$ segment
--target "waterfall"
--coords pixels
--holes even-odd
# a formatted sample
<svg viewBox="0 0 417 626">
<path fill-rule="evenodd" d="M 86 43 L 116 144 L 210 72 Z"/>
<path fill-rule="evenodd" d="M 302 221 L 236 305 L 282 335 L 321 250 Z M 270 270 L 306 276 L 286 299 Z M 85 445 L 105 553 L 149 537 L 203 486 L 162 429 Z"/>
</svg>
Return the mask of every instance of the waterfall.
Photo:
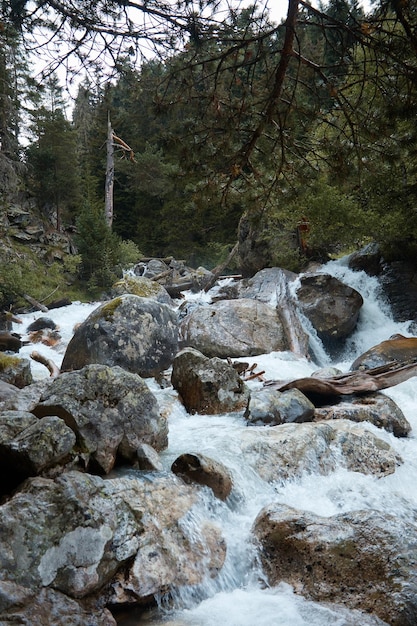
<svg viewBox="0 0 417 626">
<path fill-rule="evenodd" d="M 327 476 L 308 474 L 299 479 L 271 485 L 264 482 L 249 468 L 242 465 L 238 447 L 235 443 L 241 430 L 247 426 L 240 415 L 206 416 L 188 415 L 180 405 L 174 405 L 169 420 L 170 428 L 169 447 L 163 456 L 167 468 L 178 455 L 187 452 L 199 452 L 220 461 L 231 470 L 234 480 L 234 494 L 230 501 L 218 503 L 207 493 L 204 505 L 210 517 L 220 525 L 228 547 L 228 554 L 224 570 L 217 579 L 201 584 L 197 594 L 189 593 L 174 594 L 174 608 L 151 619 L 150 624 L 180 626 L 252 626 L 323 626 L 359 623 L 354 611 L 344 610 L 336 611 L 295 594 L 292 588 L 284 582 L 273 588 L 268 588 L 256 557 L 256 549 L 251 536 L 252 523 L 263 506 L 276 501 L 324 516 L 360 509 L 373 509 L 392 513 L 405 518 L 412 516 L 417 508 L 417 445 L 414 436 L 406 440 L 397 439 L 390 434 L 369 426 L 378 436 L 390 443 L 405 461 L 394 474 L 379 480 L 372 476 L 349 471 L 341 467 Z M 408 335 L 408 323 L 396 324 L 383 297 L 377 279 L 362 272 L 352 272 L 343 261 L 329 263 L 320 270 L 331 274 L 361 293 L 364 302 L 356 330 L 348 341 L 340 362 L 331 364 L 346 372 L 353 360 L 370 347 L 398 332 Z M 291 379 L 309 375 L 319 367 L 330 364 L 330 360 L 314 330 L 305 319 L 303 325 L 310 335 L 310 347 L 314 361 L 299 357 L 290 352 L 270 354 L 244 359 L 264 370 L 268 379 Z M 395 400 L 411 423 L 417 422 L 417 391 L 413 379 L 391 389 L 386 393 Z M 254 389 L 261 384 L 252 382 Z"/>
</svg>

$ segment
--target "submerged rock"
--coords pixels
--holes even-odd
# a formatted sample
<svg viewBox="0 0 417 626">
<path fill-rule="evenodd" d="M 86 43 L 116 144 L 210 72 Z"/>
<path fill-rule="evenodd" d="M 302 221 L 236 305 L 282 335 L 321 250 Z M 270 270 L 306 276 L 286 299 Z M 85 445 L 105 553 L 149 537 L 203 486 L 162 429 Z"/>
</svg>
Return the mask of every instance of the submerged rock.
<svg viewBox="0 0 417 626">
<path fill-rule="evenodd" d="M 240 446 L 243 460 L 258 473 L 261 478 L 268 482 L 280 482 L 298 477 L 305 473 L 328 474 L 341 466 L 351 470 L 381 477 L 393 473 L 398 465 L 402 462 L 391 446 L 360 426 L 342 420 L 333 422 L 286 424 L 265 429 L 250 427 L 240 435 Z"/>
</svg>

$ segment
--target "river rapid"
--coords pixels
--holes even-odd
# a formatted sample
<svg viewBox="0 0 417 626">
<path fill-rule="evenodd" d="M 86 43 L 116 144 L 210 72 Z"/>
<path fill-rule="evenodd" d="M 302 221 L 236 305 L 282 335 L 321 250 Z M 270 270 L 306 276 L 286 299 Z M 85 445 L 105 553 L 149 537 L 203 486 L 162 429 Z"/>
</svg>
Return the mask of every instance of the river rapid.
<svg viewBox="0 0 417 626">
<path fill-rule="evenodd" d="M 169 419 L 169 447 L 160 456 L 167 470 L 180 454 L 187 452 L 201 453 L 225 464 L 234 476 L 234 490 L 226 503 L 214 498 L 208 488 L 194 517 L 183 521 L 185 525 L 198 525 L 199 516 L 212 519 L 220 526 L 227 545 L 226 563 L 216 580 L 209 579 L 197 587 L 173 590 L 169 602 L 160 597 L 160 608 L 146 615 L 134 614 L 122 622 L 124 626 L 155 625 L 185 626 L 341 626 L 355 624 L 355 611 L 340 610 L 309 601 L 293 592 L 292 588 L 284 582 L 273 588 L 268 587 L 259 564 L 251 532 L 252 525 L 262 507 L 275 501 L 323 516 L 329 516 L 358 509 L 372 509 L 391 513 L 399 518 L 413 519 L 417 510 L 417 378 L 413 378 L 384 392 L 397 403 L 413 428 L 408 439 L 400 439 L 369 424 L 365 426 L 388 442 L 405 461 L 393 474 L 380 478 L 350 471 L 341 467 L 326 477 L 308 472 L 299 479 L 267 484 L 240 460 L 237 434 L 247 426 L 241 413 L 216 416 L 187 415 L 172 388 L 163 389 L 152 379 L 146 381 Z M 346 259 L 326 264 L 320 271 L 332 274 L 361 293 L 364 301 L 357 328 L 335 363 L 331 362 L 319 340 L 312 331 L 310 342 L 313 360 L 304 359 L 288 352 L 273 353 L 241 360 L 257 364 L 256 371 L 264 370 L 266 380 L 288 380 L 308 376 L 320 367 L 333 365 L 346 372 L 354 359 L 369 348 L 396 333 L 411 336 L 408 323 L 394 323 L 387 304 L 382 300 L 378 280 L 363 273 L 349 270 Z M 15 326 L 14 330 L 21 333 L 31 321 L 42 316 L 50 317 L 58 324 L 63 340 L 57 350 L 40 345 L 36 349 L 59 365 L 75 324 L 84 320 L 99 303 L 75 304 L 45 313 L 37 312 L 21 316 L 25 326 Z M 32 361 L 34 378 L 49 376 L 46 367 Z M 34 348 L 32 344 L 21 349 L 20 356 L 27 356 Z M 256 388 L 263 384 L 252 380 L 249 385 Z M 188 295 L 194 299 L 203 295 Z"/>
</svg>

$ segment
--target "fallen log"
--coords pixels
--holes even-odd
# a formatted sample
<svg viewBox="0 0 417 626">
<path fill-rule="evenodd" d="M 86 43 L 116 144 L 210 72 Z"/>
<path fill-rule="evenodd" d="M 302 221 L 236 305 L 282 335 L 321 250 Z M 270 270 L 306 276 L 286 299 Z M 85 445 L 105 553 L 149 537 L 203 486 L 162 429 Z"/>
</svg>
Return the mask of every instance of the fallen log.
<svg viewBox="0 0 417 626">
<path fill-rule="evenodd" d="M 39 310 L 41 310 L 43 312 L 48 312 L 49 310 L 48 308 L 36 300 L 32 297 L 26 294 L 25 293 L 23 297 L 33 306 Z"/>
<path fill-rule="evenodd" d="M 348 395 L 374 392 L 394 386 L 406 381 L 410 378 L 417 375 L 417 358 L 409 361 L 399 363 L 393 362 L 374 368 L 365 371 L 359 370 L 336 376 L 327 378 L 309 377 L 298 379 L 285 383 L 281 381 L 271 381 L 264 384 L 270 386 L 282 392 L 294 388 L 298 389 L 306 395 L 312 394 L 316 396 L 331 396 Z"/>
</svg>

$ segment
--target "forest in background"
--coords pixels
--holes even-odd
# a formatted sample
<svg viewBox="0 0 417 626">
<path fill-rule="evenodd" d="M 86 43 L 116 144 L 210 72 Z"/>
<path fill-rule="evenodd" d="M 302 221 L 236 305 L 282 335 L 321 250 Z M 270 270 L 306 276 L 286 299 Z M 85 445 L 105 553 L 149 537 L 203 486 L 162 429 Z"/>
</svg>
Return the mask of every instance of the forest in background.
<svg viewBox="0 0 417 626">
<path fill-rule="evenodd" d="M 265 248 L 266 263 L 298 271 L 311 259 L 324 260 L 331 255 L 359 248 L 369 242 L 379 242 L 386 255 L 417 259 L 416 137 L 417 83 L 417 7 L 410 0 L 377 1 L 366 15 L 357 0 L 332 0 L 315 8 L 302 1 L 289 0 L 287 18 L 276 25 L 263 5 L 227 7 L 218 19 L 219 4 L 211 2 L 164 4 L 156 0 L 141 7 L 162 21 L 144 25 L 153 52 L 140 56 L 144 33 L 136 33 L 128 8 L 138 9 L 137 2 L 20 2 L 1 2 L 0 29 L 0 157 L 1 213 L 11 204 L 29 198 L 58 231 L 73 232 L 78 254 L 73 271 L 90 286 L 109 287 L 117 264 L 136 260 L 139 255 L 182 258 L 190 265 L 212 267 L 224 259 L 235 244 L 241 216 Z M 115 134 L 132 149 L 133 155 L 115 140 L 114 218 L 110 229 L 104 215 L 107 134 L 109 118 Z M 53 63 L 46 64 L 42 78 L 36 78 L 32 68 L 34 35 L 40 27 L 62 38 Z M 65 66 L 79 86 L 68 117 L 68 99 L 55 71 Z M 294 239 L 306 221 L 309 234 Z M 73 77 L 67 59 L 77 56 Z M 107 35 L 97 44 L 98 33 Z"/>
</svg>

